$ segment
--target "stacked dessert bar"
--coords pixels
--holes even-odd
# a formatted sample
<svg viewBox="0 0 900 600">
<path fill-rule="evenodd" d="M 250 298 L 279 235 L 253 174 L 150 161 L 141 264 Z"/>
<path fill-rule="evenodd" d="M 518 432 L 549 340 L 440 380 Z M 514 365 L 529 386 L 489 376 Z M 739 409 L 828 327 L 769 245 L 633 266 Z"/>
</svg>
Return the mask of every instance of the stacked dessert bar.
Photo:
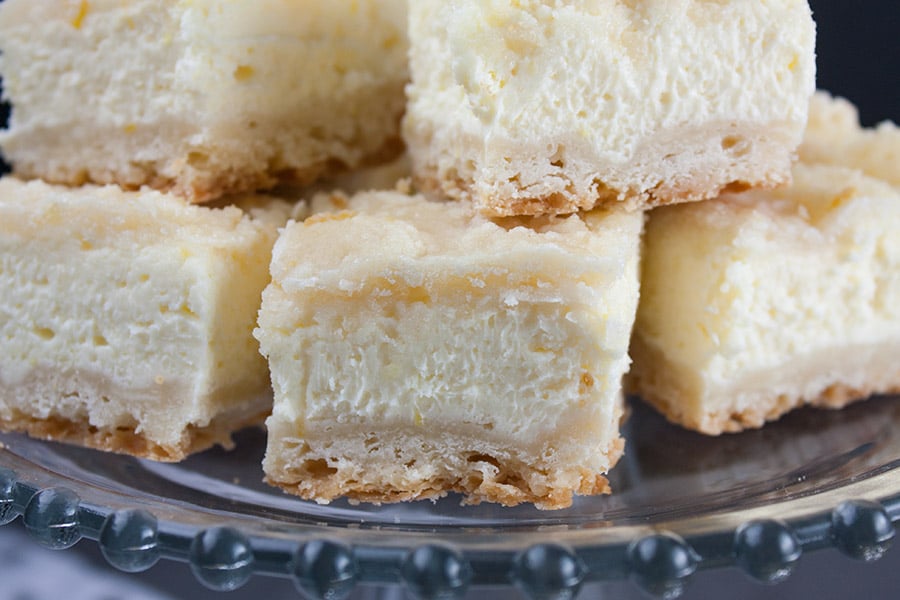
<svg viewBox="0 0 900 600">
<path fill-rule="evenodd" d="M 0 7 L 1 63 L 14 116 L 0 143 L 17 174 L 0 185 L 2 268 L 0 387 L 0 426 L 168 460 L 220 440 L 271 407 L 250 399 L 268 387 L 264 355 L 274 392 L 264 469 L 268 482 L 308 499 L 386 502 L 464 494 L 466 500 L 565 508 L 575 496 L 609 492 L 606 475 L 622 454 L 623 381 L 678 423 L 710 433 L 755 427 L 802 403 L 833 406 L 900 386 L 900 265 L 896 127 L 864 131 L 847 103 L 814 94 L 815 27 L 807 3 L 678 0 L 375 2 L 32 2 L 8 0 Z M 413 179 L 354 195 L 325 191 L 293 206 L 259 190 L 391 157 L 404 108 L 403 132 Z"/>
<path fill-rule="evenodd" d="M 603 2 L 459 2 L 418 1 L 410 4 L 411 81 L 404 127 L 416 187 L 433 197 L 450 197 L 458 203 L 436 203 L 394 192 L 338 199 L 339 209 L 288 227 L 276 246 L 271 283 L 264 296 L 257 336 L 271 364 L 275 397 L 265 469 L 270 482 L 305 497 L 325 501 L 339 496 L 378 501 L 441 496 L 449 490 L 464 492 L 468 501 L 531 502 L 548 509 L 569 505 L 573 495 L 607 491 L 605 475 L 621 455 L 622 378 L 629 365 L 628 347 L 639 294 L 638 267 L 644 210 L 655 205 L 711 198 L 726 189 L 775 186 L 790 180 L 791 160 L 801 140 L 814 87 L 814 26 L 806 3 Z"/>
<path fill-rule="evenodd" d="M 333 170 L 389 158 L 397 147 L 407 71 L 404 2 L 164 1 L 55 1 L 8 0 L 0 4 L 0 70 L 12 109 L 10 127 L 0 135 L 0 145 L 15 174 L 0 181 L 0 425 L 4 429 L 162 460 L 175 460 L 216 443 L 229 443 L 231 433 L 250 423 L 261 423 L 272 409 L 268 369 L 252 336 L 262 290 L 269 283 L 268 266 L 278 229 L 304 209 L 258 191 L 281 182 L 304 182 Z"/>
<path fill-rule="evenodd" d="M 276 397 L 264 467 L 270 482 L 306 497 L 324 501 L 342 496 L 375 501 L 438 497 L 456 489 L 473 501 L 488 500 L 510 504 L 528 501 L 548 508 L 568 505 L 573 492 L 592 494 L 608 490 L 605 474 L 620 457 L 623 444 L 617 429 L 622 415 L 621 380 L 628 366 L 628 341 L 637 306 L 639 245 L 643 218 L 639 213 L 599 210 L 579 215 L 513 218 L 493 222 L 463 203 L 430 202 L 421 196 L 396 191 L 317 198 L 307 221 L 286 226 L 276 245 L 272 265 L 273 282 L 264 293 L 257 336 L 269 360 Z"/>
<path fill-rule="evenodd" d="M 900 191 L 897 186 L 900 163 L 900 129 L 888 122 L 874 130 L 861 130 L 855 109 L 848 103 L 820 93 L 813 99 L 807 135 L 793 170 L 793 184 L 776 190 L 727 194 L 701 204 L 661 208 L 651 214 L 645 237 L 641 303 L 631 349 L 634 365 L 629 377 L 633 390 L 661 410 L 670 420 L 709 435 L 759 426 L 804 403 L 836 408 L 874 394 L 900 391 Z"/>
</svg>

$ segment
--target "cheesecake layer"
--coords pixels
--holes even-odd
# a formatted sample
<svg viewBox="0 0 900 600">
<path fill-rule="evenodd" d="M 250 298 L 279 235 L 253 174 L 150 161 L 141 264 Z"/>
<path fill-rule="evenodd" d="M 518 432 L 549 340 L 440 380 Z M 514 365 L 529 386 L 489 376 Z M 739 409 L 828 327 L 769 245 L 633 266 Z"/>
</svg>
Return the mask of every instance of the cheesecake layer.
<svg viewBox="0 0 900 600">
<path fill-rule="evenodd" d="M 201 202 L 229 193 L 269 188 L 281 181 L 306 183 L 325 173 L 391 158 L 399 151 L 399 120 L 404 108 L 403 87 L 407 79 L 405 4 L 402 0 L 321 2 L 277 0 L 216 2 L 212 0 L 54 1 L 7 0 L 0 5 L 0 71 L 4 79 L 4 95 L 13 104 L 9 130 L 0 133 L 0 148 L 18 176 L 68 184 L 111 183 L 134 189 L 147 185 Z"/>
<path fill-rule="evenodd" d="M 640 214 L 595 212 L 580 216 L 492 222 L 477 215 L 465 204 L 431 202 L 396 191 L 315 199 L 308 220 L 288 225 L 276 244 L 271 267 L 273 282 L 265 291 L 256 337 L 269 361 L 275 396 L 264 468 L 268 481 L 304 498 L 327 502 L 341 496 L 375 502 L 435 498 L 452 491 L 464 493 L 467 502 L 493 501 L 509 505 L 530 501 L 545 509 L 569 506 L 573 494 L 597 494 L 609 490 L 604 475 L 620 457 L 621 379 L 629 364 L 627 348 L 637 300 L 638 247 L 643 218 Z"/>
<path fill-rule="evenodd" d="M 828 164 L 860 170 L 870 176 L 900 187 L 900 128 L 892 122 L 886 121 L 873 128 L 861 128 L 858 111 L 852 103 L 843 98 L 833 97 L 825 91 L 818 91 L 814 97 L 810 109 L 810 119 L 804 143 L 800 146 L 800 157 L 803 162 Z"/>
<path fill-rule="evenodd" d="M 413 158 L 416 178 L 420 188 L 454 198 L 470 199 L 487 215 L 558 214 L 620 202 L 631 208 L 711 198 L 727 187 L 774 186 L 789 181 L 791 159 L 802 138 L 815 79 L 815 29 L 807 2 L 792 0 L 765 2 L 670 0 L 623 1 L 501 2 L 424 0 L 410 4 L 411 82 L 404 134 Z"/>
<path fill-rule="evenodd" d="M 900 278 L 900 193 L 894 186 L 854 169 L 806 162 L 794 166 L 794 185 L 775 191 L 729 194 L 708 203 L 664 208 L 652 212 L 647 226 L 642 276 L 642 295 L 631 352 L 635 362 L 629 381 L 633 390 L 660 408 L 673 421 L 709 434 L 757 427 L 804 403 L 838 408 L 851 401 L 900 388 Z M 807 146 L 816 144 L 810 135 Z"/>
<path fill-rule="evenodd" d="M 268 264 L 277 230 L 288 218 L 288 204 L 262 197 L 235 199 L 239 206 L 220 209 L 192 206 L 175 197 L 157 192 L 124 192 L 115 186 L 68 188 L 7 178 L 0 181 L 0 424 L 4 430 L 28 431 L 39 436 L 162 460 L 176 460 L 216 442 L 227 442 L 229 433 L 251 422 L 261 422 L 271 403 L 266 365 L 251 334 L 263 287 L 268 283 Z"/>
</svg>

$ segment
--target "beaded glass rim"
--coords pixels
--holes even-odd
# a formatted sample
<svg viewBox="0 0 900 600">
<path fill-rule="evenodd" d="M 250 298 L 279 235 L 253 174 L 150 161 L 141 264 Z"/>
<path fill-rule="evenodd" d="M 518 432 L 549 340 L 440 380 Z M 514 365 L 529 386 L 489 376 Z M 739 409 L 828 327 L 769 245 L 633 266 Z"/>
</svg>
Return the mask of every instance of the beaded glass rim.
<svg viewBox="0 0 900 600">
<path fill-rule="evenodd" d="M 460 597 L 472 586 L 517 586 L 527 598 L 573 597 L 584 583 L 630 579 L 647 593 L 664 598 L 678 597 L 695 571 L 736 565 L 759 582 L 775 583 L 788 577 L 803 553 L 832 546 L 851 558 L 869 561 L 880 558 L 892 542 L 900 512 L 900 460 L 885 465 L 848 485 L 788 498 L 784 502 L 713 515 L 679 518 L 647 525 L 604 527 L 602 520 L 573 527 L 492 530 L 488 527 L 425 530 L 399 527 L 384 531 L 382 526 L 296 522 L 211 513 L 187 506 L 173 507 L 161 500 L 129 497 L 91 482 L 67 478 L 6 449 L 0 450 L 0 525 L 21 517 L 27 531 L 41 546 L 66 550 L 82 538 L 96 540 L 110 565 L 127 572 L 145 571 L 162 558 L 188 562 L 197 579 L 210 588 L 225 591 L 239 588 L 252 574 L 293 579 L 298 591 L 310 598 L 344 599 L 359 583 L 405 585 L 415 598 Z"/>
</svg>

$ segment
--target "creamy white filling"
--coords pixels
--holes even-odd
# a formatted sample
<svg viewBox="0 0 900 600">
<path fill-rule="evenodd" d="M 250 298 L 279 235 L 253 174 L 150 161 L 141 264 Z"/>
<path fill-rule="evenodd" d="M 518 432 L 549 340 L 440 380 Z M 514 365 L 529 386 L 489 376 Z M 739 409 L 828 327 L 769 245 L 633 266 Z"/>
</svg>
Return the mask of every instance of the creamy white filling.
<svg viewBox="0 0 900 600">
<path fill-rule="evenodd" d="M 794 168 L 794 186 L 774 192 L 756 192 L 727 197 L 704 206 L 668 207 L 652 214 L 648 227 L 643 272 L 642 302 L 637 324 L 642 339 L 662 352 L 686 385 L 704 398 L 750 375 L 782 370 L 784 365 L 834 348 L 882 346 L 900 338 L 900 216 L 900 194 L 890 186 L 844 168 L 801 165 Z"/>
<path fill-rule="evenodd" d="M 84 14 L 77 12 L 78 3 L 10 0 L 0 5 L 0 70 L 4 77 L 5 95 L 13 104 L 10 129 L 0 134 L 5 156 L 24 174 L 65 182 L 84 180 L 158 186 L 200 172 L 200 193 L 225 178 L 250 177 L 254 185 L 269 172 L 316 170 L 330 158 L 354 167 L 398 135 L 396 120 L 403 110 L 403 86 L 407 78 L 404 1 L 285 2 L 281 0 L 214 2 L 197 1 L 99 0 L 84 4 Z"/>
<path fill-rule="evenodd" d="M 502 296 L 437 288 L 433 300 L 413 291 L 422 301 L 394 297 L 349 299 L 313 293 L 301 300 L 304 308 L 318 306 L 289 333 L 280 337 L 262 335 L 263 349 L 269 356 L 277 393 L 275 418 L 296 423 L 300 430 L 316 436 L 327 435 L 331 428 L 352 425 L 363 431 L 382 431 L 411 426 L 424 432 L 464 426 L 483 427 L 486 439 L 533 441 L 536 448 L 569 443 L 575 439 L 603 449 L 617 434 L 616 412 L 621 379 L 629 363 L 625 350 L 631 321 L 625 307 L 604 319 L 588 307 L 560 298 L 511 304 Z M 292 301 L 273 290 L 265 298 L 272 303 Z M 610 347 L 597 341 L 610 337 L 610 330 L 618 332 Z M 261 323 L 264 331 L 272 325 L 264 318 Z"/>
<path fill-rule="evenodd" d="M 483 154 L 475 153 L 473 161 L 502 164 L 503 143 L 545 147 L 550 158 L 565 163 L 569 155 L 599 164 L 623 164 L 632 159 L 645 139 L 658 133 L 720 123 L 782 125 L 791 128 L 798 144 L 806 121 L 808 100 L 813 91 L 815 29 L 807 3 L 790 0 L 771 2 L 619 1 L 548 3 L 425 0 L 411 4 L 412 73 L 408 127 L 419 143 L 434 133 L 437 144 L 472 137 L 484 140 Z"/>
<path fill-rule="evenodd" d="M 96 427 L 134 426 L 157 443 L 177 442 L 189 425 L 206 426 L 218 413 L 256 402 L 267 383 L 266 368 L 251 334 L 262 289 L 268 280 L 266 268 L 277 225 L 287 219 L 287 207 L 280 202 L 246 201 L 260 219 L 247 219 L 239 209 L 216 210 L 192 206 L 156 192 L 124 193 L 114 187 L 69 189 L 35 182 L 25 184 L 9 178 L 0 182 L 0 384 L 5 390 L 3 408 L 36 418 L 86 419 Z"/>
<path fill-rule="evenodd" d="M 266 289 L 256 335 L 270 363 L 276 403 L 269 425 L 280 439 L 270 440 L 270 452 L 279 453 L 286 438 L 294 439 L 301 454 L 302 439 L 317 440 L 351 429 L 374 434 L 386 445 L 390 431 L 421 432 L 422 439 L 435 435 L 458 436 L 456 452 L 467 448 L 460 440 L 483 439 L 489 447 L 513 447 L 520 458 L 547 467 L 550 455 L 568 467 L 601 473 L 611 466 L 607 453 L 618 436 L 621 379 L 628 366 L 627 347 L 637 301 L 638 248 L 642 215 L 598 212 L 581 217 L 507 221 L 504 228 L 473 214 L 469 206 L 456 203 L 435 203 L 395 193 L 375 193 L 348 199 L 313 201 L 313 210 L 338 205 L 344 211 L 318 214 L 284 229 L 273 256 L 273 284 Z M 365 455 L 347 458 L 367 465 Z"/>
</svg>

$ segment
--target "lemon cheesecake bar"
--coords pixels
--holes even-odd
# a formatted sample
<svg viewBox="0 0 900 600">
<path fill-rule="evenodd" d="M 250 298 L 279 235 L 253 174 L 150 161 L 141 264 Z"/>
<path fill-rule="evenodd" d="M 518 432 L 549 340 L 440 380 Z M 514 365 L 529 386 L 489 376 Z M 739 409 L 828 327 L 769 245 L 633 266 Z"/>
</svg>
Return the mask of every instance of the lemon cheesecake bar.
<svg viewBox="0 0 900 600">
<path fill-rule="evenodd" d="M 7 0 L 0 5 L 0 65 L 6 97 L 12 104 L 10 127 L 0 135 L 0 148 L 18 176 L 66 184 L 115 183 L 132 189 L 147 185 L 201 202 L 229 193 L 268 188 L 281 181 L 308 182 L 324 173 L 393 157 L 400 149 L 399 119 L 405 107 L 403 88 L 407 80 L 405 0 L 337 0 L 329 2 L 281 0 L 138 0 L 126 3 L 119 0 Z"/>
<path fill-rule="evenodd" d="M 815 26 L 806 0 L 743 1 L 661 0 L 542 1 L 422 0 L 410 3 L 411 84 L 404 133 L 413 158 L 417 184 L 425 191 L 472 200 L 487 215 L 565 213 L 619 201 L 632 208 L 709 198 L 728 187 L 772 186 L 789 181 L 791 160 L 802 138 L 815 77 Z"/>
<path fill-rule="evenodd" d="M 794 185 L 778 190 L 728 194 L 707 203 L 663 208 L 650 212 L 645 241 L 641 300 L 632 347 L 634 362 L 629 385 L 675 422 L 711 435 L 760 426 L 803 404 L 836 408 L 873 394 L 900 391 L 900 191 L 887 182 L 867 174 L 879 171 L 861 158 L 872 148 L 890 146 L 880 133 L 861 131 L 854 120 L 845 132 L 813 132 L 806 141 L 806 152 L 827 156 L 836 146 L 817 146 L 815 139 L 832 135 L 849 150 L 835 161 L 864 167 L 860 169 L 803 161 L 794 167 Z M 822 109 L 843 111 L 843 103 L 814 106 L 814 123 L 828 121 Z M 894 137 L 893 156 L 900 147 Z M 886 125 L 884 135 L 894 135 Z"/>
<path fill-rule="evenodd" d="M 579 216 L 493 221 L 477 215 L 468 204 L 430 202 L 419 196 L 393 191 L 316 198 L 310 219 L 288 224 L 273 249 L 272 283 L 265 291 L 256 335 L 270 365 L 275 398 L 264 468 L 268 481 L 304 498 L 325 502 L 344 496 L 354 500 L 385 502 L 440 497 L 452 491 L 463 493 L 468 502 L 492 501 L 510 505 L 531 501 L 544 509 L 569 506 L 574 495 L 608 492 L 605 474 L 617 461 L 624 446 L 618 428 L 622 413 L 621 380 L 629 364 L 627 348 L 638 297 L 638 254 L 643 215 L 597 211 Z"/>
<path fill-rule="evenodd" d="M 5 177 L 0 184 L 0 429 L 171 462 L 215 443 L 228 443 L 230 433 L 249 423 L 262 423 L 272 404 L 267 369 L 252 335 L 262 290 L 268 282 L 268 264 L 278 227 L 288 221 L 289 205 L 273 199 L 259 197 L 237 200 L 239 207 L 216 209 L 191 205 L 178 198 L 154 191 L 124 192 L 116 186 L 69 188 Z"/>
</svg>

